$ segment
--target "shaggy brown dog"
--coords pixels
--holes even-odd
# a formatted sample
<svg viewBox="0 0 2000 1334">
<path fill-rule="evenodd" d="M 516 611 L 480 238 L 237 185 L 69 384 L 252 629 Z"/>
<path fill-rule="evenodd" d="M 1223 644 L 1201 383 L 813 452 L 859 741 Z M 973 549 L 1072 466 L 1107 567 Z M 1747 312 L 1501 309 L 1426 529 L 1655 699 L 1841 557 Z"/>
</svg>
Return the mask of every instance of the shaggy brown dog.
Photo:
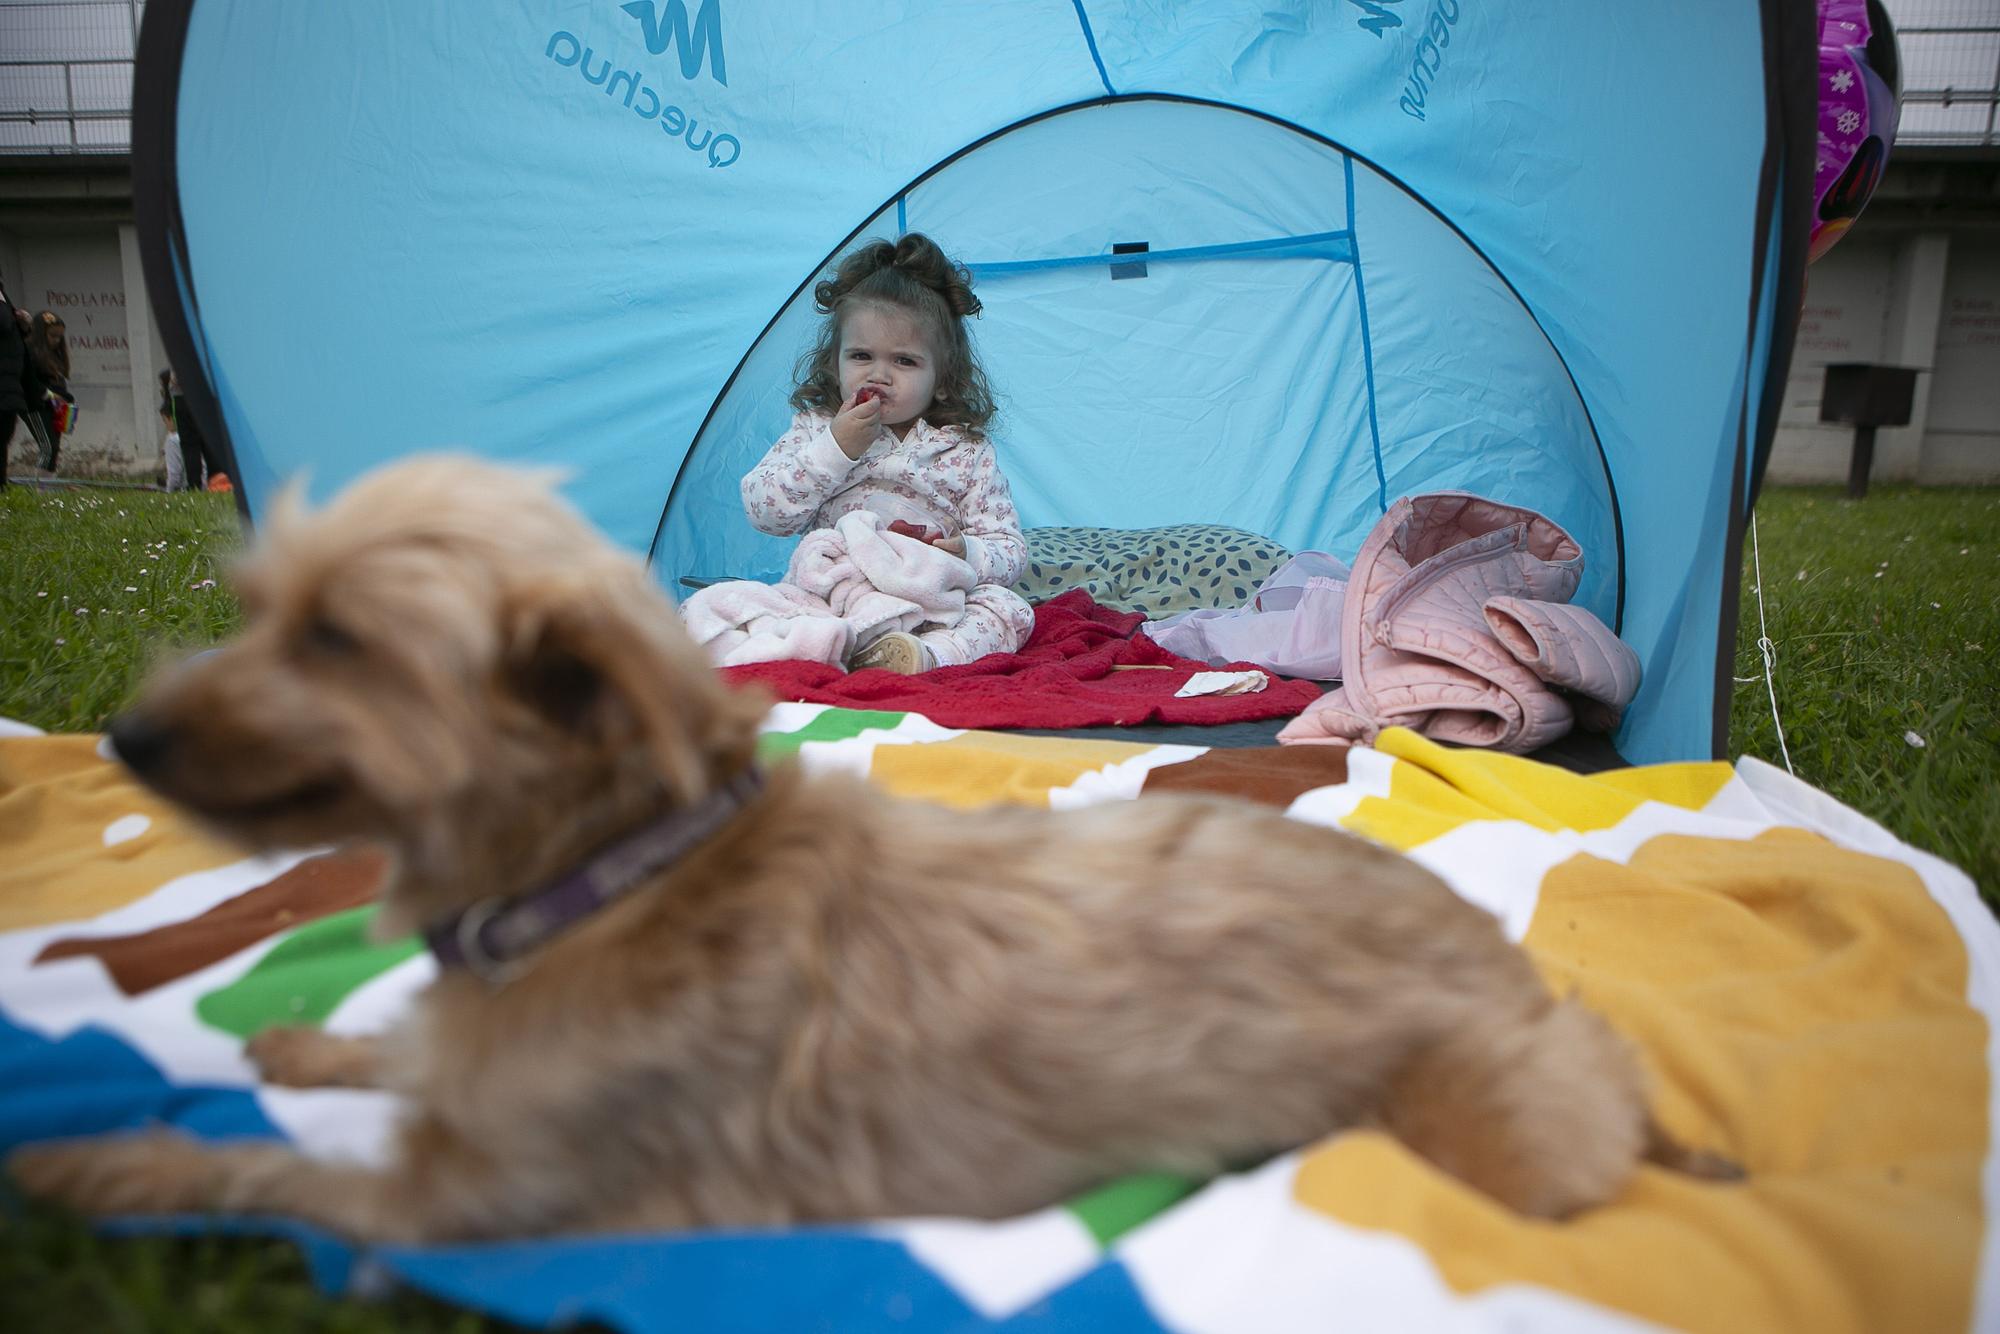
<svg viewBox="0 0 2000 1334">
<path fill-rule="evenodd" d="M 907 1215 L 1011 1215 L 1139 1169 L 1212 1174 L 1352 1125 L 1383 1125 L 1431 1161 L 1525 1213 L 1557 1218 L 1614 1197 L 1644 1154 L 1675 1155 L 1652 1131 L 1636 1059 L 1599 1017 L 1553 999 L 1495 922 L 1403 856 L 1233 800 L 1158 798 L 1058 813 L 1018 808 L 959 813 L 787 766 L 705 843 L 543 946 L 504 982 L 445 968 L 403 1030 L 375 1045 L 282 1029 L 252 1046 L 273 1081 L 384 1083 L 409 1103 L 388 1169 L 317 1162 L 278 1144 L 203 1145 L 167 1134 L 22 1149 L 10 1165 L 25 1187 L 88 1211 L 248 1210 L 294 1215 L 358 1239 L 407 1241 Z M 648 575 L 530 477 L 465 460 L 426 459 L 380 471 L 313 517 L 285 505 L 237 581 L 250 625 L 234 643 L 160 674 L 112 736 L 148 784 L 218 829 L 259 848 L 368 840 L 392 850 L 383 929 L 403 932 L 550 882 L 632 828 L 699 801 L 750 767 L 762 703 L 721 685 Z"/>
</svg>

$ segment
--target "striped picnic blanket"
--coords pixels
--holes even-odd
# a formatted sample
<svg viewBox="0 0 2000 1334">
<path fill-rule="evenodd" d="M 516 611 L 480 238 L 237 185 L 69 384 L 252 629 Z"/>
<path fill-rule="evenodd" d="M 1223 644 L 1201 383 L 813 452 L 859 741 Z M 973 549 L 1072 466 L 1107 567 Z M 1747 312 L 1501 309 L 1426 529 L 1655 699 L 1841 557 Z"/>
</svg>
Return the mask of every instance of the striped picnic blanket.
<svg viewBox="0 0 2000 1334">
<path fill-rule="evenodd" d="M 1951 1330 L 2000 1327 L 2000 1237 L 1984 1218 L 1996 1190 L 1993 1014 L 2000 1005 L 2000 933 L 1966 877 L 1800 782 L 1755 761 L 1656 766 L 1583 777 L 1515 757 L 1444 749 L 1401 730 L 1370 747 L 1227 750 L 953 731 L 914 716 L 791 704 L 774 709 L 763 743 L 769 757 L 867 773 L 885 788 L 961 806 L 1017 801 L 1061 808 L 1166 790 L 1236 793 L 1403 848 L 1502 921 L 1559 990 L 1579 992 L 1641 1046 L 1669 1130 L 1744 1161 L 1749 1182 L 1716 1187 L 1647 1168 L 1617 1203 L 1560 1226 L 1515 1217 L 1374 1132 L 1347 1133 L 1215 1182 L 1135 1177 L 1008 1222 L 924 1219 L 827 1228 L 356 1251 L 279 1219 L 233 1223 L 296 1237 L 328 1288 L 385 1277 L 526 1324 L 595 1319 L 624 1330 L 1329 1329 Z M 284 1134 L 315 1154 L 379 1157 L 394 1108 L 384 1093 L 259 1087 L 239 1051 L 243 1036 L 276 1021 L 365 1033 L 391 1020 L 432 972 L 415 943 L 369 943 L 366 861 L 309 854 L 251 858 L 199 838 L 101 756 L 95 736 L 0 736 L 0 1145 L 168 1121 L 201 1135 Z"/>
</svg>

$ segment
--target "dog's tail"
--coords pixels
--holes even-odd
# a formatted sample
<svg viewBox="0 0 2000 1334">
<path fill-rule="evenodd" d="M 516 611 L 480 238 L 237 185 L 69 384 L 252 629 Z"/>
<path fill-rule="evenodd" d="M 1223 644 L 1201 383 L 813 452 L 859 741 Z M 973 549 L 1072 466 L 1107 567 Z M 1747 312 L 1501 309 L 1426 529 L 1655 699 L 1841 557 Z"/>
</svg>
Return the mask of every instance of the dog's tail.
<svg viewBox="0 0 2000 1334">
<path fill-rule="evenodd" d="M 1737 1181 L 1746 1178 L 1746 1173 L 1739 1163 L 1715 1153 L 1690 1148 L 1679 1143 L 1649 1116 L 1646 1127 L 1647 1138 L 1644 1159 L 1653 1164 L 1697 1178 L 1719 1181 Z"/>
<path fill-rule="evenodd" d="M 1659 1130 L 1648 1111 L 1644 1078 L 1633 1052 L 1604 1020 L 1575 1001 L 1564 1001 L 1527 1020 L 1480 1019 L 1447 1035 L 1406 1065 L 1388 1089 L 1382 1116 L 1388 1129 L 1434 1164 L 1525 1214 L 1556 1219 L 1608 1201 L 1620 1192 L 1642 1158 L 1704 1176 L 1740 1176 L 1731 1163 L 1681 1148 Z"/>
</svg>

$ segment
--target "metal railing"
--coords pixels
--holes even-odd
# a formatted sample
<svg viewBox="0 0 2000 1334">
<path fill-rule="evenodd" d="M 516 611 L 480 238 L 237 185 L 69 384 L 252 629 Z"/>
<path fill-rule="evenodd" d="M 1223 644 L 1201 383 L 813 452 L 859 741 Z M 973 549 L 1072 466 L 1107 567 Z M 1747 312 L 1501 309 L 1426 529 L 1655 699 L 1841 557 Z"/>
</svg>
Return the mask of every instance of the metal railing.
<svg viewBox="0 0 2000 1334">
<path fill-rule="evenodd" d="M 1992 147 L 2000 140 L 2000 0 L 1887 0 L 1892 14 L 1898 17 L 1897 32 L 1903 87 L 1897 142 L 1912 145 L 1951 145 Z"/>
<path fill-rule="evenodd" d="M 64 155 L 129 152 L 133 68 L 145 0 L 0 0 L 0 48 L 8 53 L 0 62 L 0 153 Z"/>
<path fill-rule="evenodd" d="M 52 62 L 0 60 L 0 153 L 122 153 L 130 150 L 130 92 L 134 63 L 130 58 Z M 25 88 L 42 95 L 16 100 Z M 99 90 L 120 95 L 98 96 Z"/>
</svg>

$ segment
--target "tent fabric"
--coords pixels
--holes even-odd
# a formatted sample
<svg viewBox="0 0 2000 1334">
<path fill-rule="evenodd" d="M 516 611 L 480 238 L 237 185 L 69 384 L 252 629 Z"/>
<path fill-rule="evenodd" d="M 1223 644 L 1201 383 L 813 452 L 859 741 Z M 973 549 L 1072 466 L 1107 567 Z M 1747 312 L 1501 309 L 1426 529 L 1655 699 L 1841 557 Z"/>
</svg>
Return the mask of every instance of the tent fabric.
<svg viewBox="0 0 2000 1334">
<path fill-rule="evenodd" d="M 1543 509 L 1580 536 L 1590 563 L 1582 598 L 1639 652 L 1647 677 L 1618 743 L 1641 761 L 1710 751 L 1741 517 L 1768 447 L 1804 242 L 1790 235 L 1809 157 L 1811 6 L 1802 0 L 1635 6 L 1556 0 L 1524 10 L 1467 0 L 1026 1 L 997 8 L 906 0 L 854 10 L 785 0 L 522 0 L 497 8 L 359 0 L 336 6 L 270 6 L 247 0 L 155 0 L 148 8 L 136 85 L 135 185 L 148 278 L 172 357 L 206 426 L 235 450 L 241 501 L 254 519 L 282 479 L 304 474 L 318 494 L 405 452 L 445 446 L 570 469 L 569 494 L 618 542 L 653 555 L 663 580 L 781 567 L 728 492 L 783 404 L 817 276 L 859 239 L 921 227 L 974 266 L 989 311 L 975 329 L 1004 400 L 996 436 L 1029 522 L 1107 526 L 1216 521 L 1341 555 L 1399 495 L 1451 486 Z"/>
<path fill-rule="evenodd" d="M 1420 203 L 1347 155 L 1281 126 L 1216 106 L 1146 100 L 1080 108 L 1014 130 L 942 169 L 863 227 L 863 239 L 914 229 L 950 239 L 973 271 L 986 312 L 974 325 L 983 359 L 1003 401 L 1002 456 L 1025 525 L 1143 527 L 1207 520 L 1217 514 L 1292 548 L 1354 552 L 1395 497 L 1448 477 L 1569 516 L 1595 554 L 1586 599 L 1607 622 L 1616 615 L 1617 534 L 1614 506 L 1588 417 L 1546 339 L 1492 270 Z M 739 504 L 736 484 L 790 419 L 781 385 L 818 320 L 807 293 L 789 304 L 693 446 L 653 555 L 670 577 L 782 569 L 784 543 L 716 518 Z M 1050 227 L 1065 212 L 1090 221 L 1098 236 L 1152 238 L 1145 258 L 1118 265 L 1109 245 Z M 1436 338 L 1436 290 L 1452 292 L 1453 337 Z M 992 199 L 1017 196 L 1029 180 L 1035 195 L 997 214 Z"/>
</svg>

